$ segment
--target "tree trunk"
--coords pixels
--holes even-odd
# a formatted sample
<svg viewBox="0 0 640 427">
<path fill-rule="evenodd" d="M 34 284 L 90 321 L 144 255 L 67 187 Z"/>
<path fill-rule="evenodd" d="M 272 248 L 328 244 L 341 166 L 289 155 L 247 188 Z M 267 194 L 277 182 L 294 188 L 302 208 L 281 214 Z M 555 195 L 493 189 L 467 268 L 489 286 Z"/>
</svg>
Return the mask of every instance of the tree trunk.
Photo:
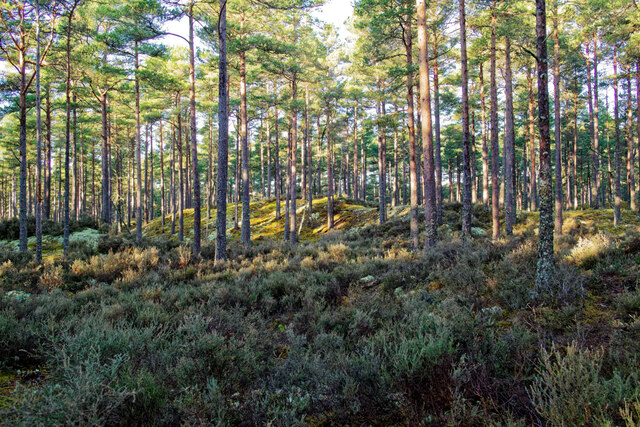
<svg viewBox="0 0 640 427">
<path fill-rule="evenodd" d="M 528 73 L 527 77 L 529 88 L 529 101 L 528 105 L 529 123 L 529 145 L 528 149 L 530 158 L 529 164 L 530 170 L 529 179 L 530 177 L 530 190 L 529 194 L 531 207 L 531 210 L 538 210 L 539 206 L 538 199 L 537 178 L 535 150 L 535 100 L 533 84 L 533 77 L 531 74 L 531 69 L 528 69 Z"/>
<path fill-rule="evenodd" d="M 70 163 L 71 113 L 71 45 L 70 43 L 72 14 L 69 14 L 68 20 L 66 48 L 66 82 L 65 86 L 66 108 L 65 139 L 65 178 L 64 201 L 63 234 L 63 251 L 65 258 L 68 253 L 69 240 L 70 200 L 69 188 L 70 174 L 69 161 Z"/>
<path fill-rule="evenodd" d="M 177 125 L 178 136 L 177 139 L 177 149 L 179 162 L 178 163 L 178 174 L 179 196 L 179 208 L 178 215 L 179 227 L 178 238 L 179 242 L 184 242 L 184 217 L 185 199 L 186 195 L 185 193 L 183 161 L 184 156 L 183 153 L 182 128 L 182 115 L 180 103 L 180 96 L 178 96 L 177 105 L 178 110 Z"/>
<path fill-rule="evenodd" d="M 36 158 L 36 192 L 35 215 L 36 251 L 36 263 L 40 264 L 42 261 L 42 197 L 42 160 L 41 119 L 40 76 L 40 5 L 39 0 L 36 4 L 36 86 L 35 90 L 36 102 L 36 149 L 37 153 Z"/>
<path fill-rule="evenodd" d="M 165 189 L 165 175 L 164 154 L 163 139 L 163 135 L 162 118 L 159 121 L 159 134 L 160 142 L 159 140 L 160 160 L 160 171 L 161 207 L 161 225 L 164 232 L 166 210 Z"/>
<path fill-rule="evenodd" d="M 441 142 L 440 117 L 439 69 L 439 62 L 436 55 L 434 62 L 434 79 L 433 83 L 434 93 L 434 122 L 435 140 L 434 153 L 435 169 L 436 203 L 436 223 L 438 227 L 443 224 L 442 214 L 443 194 L 442 183 L 442 175 Z M 434 35 L 434 54 L 438 54 L 436 37 Z M 396 171 L 396 180 L 397 178 L 397 169 Z"/>
<path fill-rule="evenodd" d="M 561 114 L 560 91 L 560 62 L 559 47 L 558 24 L 558 6 L 556 1 L 554 11 L 554 26 L 553 30 L 554 46 L 554 124 L 555 150 L 555 224 L 554 222 L 555 234 L 558 236 L 562 235 L 562 228 L 563 220 L 562 216 L 563 204 L 562 169 Z"/>
<path fill-rule="evenodd" d="M 548 292 L 554 278 L 554 269 L 553 201 L 551 167 L 551 154 L 549 122 L 548 75 L 548 66 L 546 24 L 546 10 L 545 0 L 536 0 L 536 24 L 537 46 L 538 98 L 540 142 L 540 175 L 541 179 L 540 194 L 540 215 L 539 238 L 536 284 L 539 292 Z"/>
<path fill-rule="evenodd" d="M 593 165 L 594 183 L 595 181 L 594 192 L 594 205 L 593 207 L 597 209 L 603 202 L 603 198 L 601 180 L 599 168 L 600 168 L 599 130 L 599 100 L 598 77 L 598 61 L 597 36 L 594 40 L 594 84 L 593 88 L 594 98 L 594 111 L 593 116 L 594 128 Z"/>
<path fill-rule="evenodd" d="M 334 191 L 333 180 L 333 149 L 332 145 L 331 122 L 330 106 L 327 106 L 326 120 L 327 120 L 326 126 L 327 136 L 327 195 L 328 199 L 327 204 L 327 226 L 329 230 L 333 230 L 334 226 L 334 216 L 333 195 Z"/>
<path fill-rule="evenodd" d="M 45 118 L 47 130 L 45 153 L 45 164 L 44 193 L 43 214 L 45 219 L 51 219 L 51 184 L 52 172 L 51 165 L 52 161 L 51 126 L 51 92 L 50 87 L 48 84 L 46 90 L 47 93 L 45 111 Z"/>
<path fill-rule="evenodd" d="M 615 164 L 614 195 L 615 199 L 614 210 L 614 225 L 617 227 L 621 219 L 621 156 L 620 132 L 619 125 L 619 102 L 618 94 L 619 82 L 617 52 L 617 48 L 614 48 L 613 59 L 614 83 L 614 116 L 615 138 Z"/>
<path fill-rule="evenodd" d="M 636 96 L 637 103 L 636 108 L 637 106 L 637 129 L 638 147 L 640 151 L 640 60 L 636 64 L 636 92 L 637 98 Z M 640 161 L 640 154 L 639 159 Z"/>
<path fill-rule="evenodd" d="M 419 246 L 418 211 L 418 183 L 416 153 L 415 129 L 414 118 L 414 102 L 413 83 L 414 77 L 412 55 L 413 54 L 411 24 L 412 16 L 408 14 L 405 19 L 404 26 L 404 40 L 407 71 L 406 83 L 407 89 L 407 116 L 408 122 L 409 144 L 410 180 L 410 245 L 413 250 L 417 250 Z"/>
<path fill-rule="evenodd" d="M 292 78 L 292 102 L 293 104 L 291 120 L 291 154 L 290 159 L 291 163 L 290 176 L 290 231 L 289 238 L 291 243 L 298 243 L 297 226 L 297 113 L 296 101 L 297 99 L 297 73 L 294 71 Z"/>
<path fill-rule="evenodd" d="M 136 218 L 136 241 L 141 243 L 142 237 L 142 176 L 141 151 L 140 118 L 140 98 L 139 69 L 139 48 L 137 40 L 134 47 L 135 63 L 135 103 L 136 139 L 136 162 L 137 178 L 136 201 L 137 205 Z"/>
<path fill-rule="evenodd" d="M 109 165 L 106 160 L 108 156 L 108 125 L 107 114 L 108 110 L 107 101 L 107 96 L 106 92 L 102 92 L 100 100 L 101 106 L 102 130 L 102 144 L 101 148 L 102 160 L 102 184 L 101 188 L 102 208 L 102 221 L 107 224 L 111 224 L 111 216 L 109 210 L 110 205 L 109 184 Z"/>
<path fill-rule="evenodd" d="M 464 243 L 471 234 L 471 174 L 469 124 L 469 108 L 468 85 L 467 55 L 466 38 L 465 5 L 465 0 L 459 0 L 460 29 L 461 37 L 461 66 L 462 88 L 462 115 L 463 143 L 463 197 L 462 220 L 462 237 Z"/>
<path fill-rule="evenodd" d="M 271 197 L 272 167 L 272 159 L 271 155 L 272 151 L 271 142 L 271 124 L 269 114 L 270 107 L 268 106 L 266 116 L 266 126 L 267 126 L 266 130 L 267 136 L 266 134 L 267 142 L 267 198 L 270 199 Z"/>
<path fill-rule="evenodd" d="M 498 239 L 500 233 L 499 210 L 499 170 L 498 113 L 497 85 L 496 78 L 496 29 L 495 0 L 493 0 L 492 7 L 491 55 L 490 76 L 490 91 L 491 113 L 490 121 L 491 123 L 491 169 L 492 191 L 492 236 L 494 240 Z"/>
<path fill-rule="evenodd" d="M 511 60 L 511 42 L 509 37 L 505 37 L 505 96 L 506 100 L 505 115 L 504 153 L 505 173 L 505 231 L 507 235 L 512 235 L 516 217 L 516 210 L 514 193 L 515 159 L 515 134 L 513 104 L 513 94 Z"/>
<path fill-rule="evenodd" d="M 382 225 L 386 222 L 386 205 L 385 182 L 385 163 L 386 147 L 385 147 L 383 135 L 385 131 L 383 123 L 384 118 L 383 118 L 381 110 L 381 102 L 379 98 L 376 102 L 376 110 L 378 122 L 377 128 L 378 150 L 378 184 L 379 193 L 378 191 L 379 201 L 379 224 Z M 377 84 L 378 96 L 382 96 L 382 88 L 378 79 Z"/>
<path fill-rule="evenodd" d="M 274 149 L 275 171 L 275 187 L 276 209 L 275 219 L 279 220 L 281 216 L 281 175 L 279 153 L 280 149 L 279 140 L 280 136 L 279 127 L 278 96 L 277 89 L 277 85 L 274 81 L 275 116 L 275 145 Z"/>
<path fill-rule="evenodd" d="M 219 126 L 218 156 L 217 197 L 217 234 L 215 260 L 222 261 L 227 259 L 226 250 L 226 220 L 227 198 L 228 138 L 228 80 L 227 67 L 226 0 L 219 0 L 220 12 L 218 29 L 219 43 L 219 116 L 218 120 Z"/>
<path fill-rule="evenodd" d="M 634 164 L 635 162 L 634 157 L 633 136 L 632 113 L 632 104 L 631 81 L 629 76 L 630 68 L 627 77 L 628 100 L 627 113 L 627 149 L 628 153 L 627 162 L 627 173 L 628 179 L 627 179 L 629 191 L 630 208 L 633 212 L 637 210 L 636 193 L 634 169 Z"/>
<path fill-rule="evenodd" d="M 431 98 L 429 78 L 430 69 L 429 64 L 426 18 L 426 9 L 425 0 L 417 0 L 418 37 L 419 57 L 420 104 L 423 156 L 423 168 L 425 223 L 426 231 L 425 250 L 435 246 L 437 235 L 436 202 L 436 188 L 434 164 L 431 107 Z"/>
<path fill-rule="evenodd" d="M 483 63 L 480 63 L 480 70 L 479 74 L 480 84 L 481 110 L 481 120 L 482 144 L 481 148 L 482 152 L 482 202 L 484 206 L 488 206 L 489 198 L 489 171 L 488 148 L 486 127 L 486 103 L 485 101 Z"/>
<path fill-rule="evenodd" d="M 591 159 L 592 170 L 591 175 L 597 177 L 597 171 L 596 167 L 597 161 L 595 148 L 598 143 L 598 137 L 595 131 L 595 129 L 593 95 L 593 88 L 591 72 L 590 51 L 590 41 L 587 40 L 585 60 L 586 58 L 587 77 L 588 99 L 588 106 L 591 144 L 589 149 L 592 150 Z M 598 188 L 596 184 L 595 186 L 590 186 L 591 194 L 590 192 L 591 206 L 594 210 L 598 208 Z"/>
<path fill-rule="evenodd" d="M 353 196 L 357 201 L 360 197 L 359 174 L 358 149 L 358 102 L 357 97 L 355 101 L 354 112 L 354 120 L 353 149 L 353 180 L 354 194 Z"/>
<path fill-rule="evenodd" d="M 250 233 L 250 189 L 249 166 L 248 129 L 247 104 L 246 69 L 246 55 L 243 49 L 240 53 L 240 108 L 241 124 L 240 128 L 241 134 L 242 156 L 242 212 L 241 235 L 241 242 L 245 250 L 247 251 L 251 242 Z M 244 37 L 244 10 L 241 13 L 241 37 Z"/>
<path fill-rule="evenodd" d="M 305 89 L 305 134 L 306 158 L 307 190 L 307 215 L 312 215 L 313 200 L 312 183 L 313 179 L 312 170 L 312 155 L 310 131 L 309 112 L 309 104 L 308 85 Z"/>
<path fill-rule="evenodd" d="M 574 104 L 574 124 L 573 128 L 574 132 L 573 139 L 573 184 L 574 190 L 573 209 L 578 209 L 579 194 L 578 189 L 578 122 L 578 103 L 577 72 L 575 77 Z"/>
</svg>

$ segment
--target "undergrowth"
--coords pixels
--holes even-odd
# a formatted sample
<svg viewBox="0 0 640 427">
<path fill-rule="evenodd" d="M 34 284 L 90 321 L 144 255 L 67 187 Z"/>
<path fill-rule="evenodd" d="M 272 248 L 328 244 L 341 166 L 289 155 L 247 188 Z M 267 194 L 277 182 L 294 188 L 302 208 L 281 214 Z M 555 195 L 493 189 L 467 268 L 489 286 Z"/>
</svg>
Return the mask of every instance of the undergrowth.
<svg viewBox="0 0 640 427">
<path fill-rule="evenodd" d="M 201 259 L 190 256 L 189 248 L 165 237 L 150 235 L 136 246 L 126 235 L 106 235 L 94 245 L 76 243 L 67 259 L 37 267 L 31 258 L 6 249 L 0 250 L 0 420 L 7 425 L 94 424 L 103 425 L 436 425 L 635 425 L 640 419 L 640 393 L 637 355 L 640 350 L 640 236 L 632 226 L 617 231 L 569 220 L 563 237 L 557 239 L 557 274 L 553 286 L 543 292 L 535 289 L 536 239 L 530 230 L 531 216 L 519 216 L 518 235 L 493 242 L 479 235 L 464 246 L 459 238 L 458 205 L 448 205 L 444 216 L 448 223 L 436 248 L 419 254 L 409 250 L 407 217 L 399 214 L 382 226 L 353 224 L 330 233 L 320 233 L 295 247 L 276 238 L 259 237 L 248 251 L 232 239 L 226 263 L 213 264 L 213 241 L 205 244 Z M 491 216 L 484 208 L 474 206 L 474 227 L 487 229 Z"/>
</svg>

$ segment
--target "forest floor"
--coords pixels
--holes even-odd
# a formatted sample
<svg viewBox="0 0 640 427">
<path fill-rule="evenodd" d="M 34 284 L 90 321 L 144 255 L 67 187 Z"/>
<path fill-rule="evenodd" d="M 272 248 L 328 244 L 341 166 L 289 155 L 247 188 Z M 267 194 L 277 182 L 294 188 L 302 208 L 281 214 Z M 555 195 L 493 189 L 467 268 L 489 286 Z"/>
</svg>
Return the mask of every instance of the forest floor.
<svg viewBox="0 0 640 427">
<path fill-rule="evenodd" d="M 68 259 L 60 260 L 58 247 L 52 246 L 44 268 L 16 252 L 9 241 L 0 250 L 0 424 L 322 425 L 638 425 L 640 418 L 640 215 L 624 210 L 622 225 L 614 228 L 611 210 L 566 211 L 562 236 L 556 238 L 557 273 L 551 289 L 535 288 L 538 214 L 519 212 L 514 236 L 492 241 L 486 236 L 492 219 L 488 208 L 473 206 L 474 237 L 465 247 L 459 239 L 461 204 L 446 204 L 436 249 L 414 253 L 409 248 L 407 207 L 391 208 L 387 224 L 378 227 L 378 208 L 343 199 L 336 200 L 336 231 L 326 229 L 326 199 L 314 200 L 314 214 L 308 215 L 299 201 L 300 245 L 282 242 L 284 219 L 275 220 L 275 201 L 251 203 L 253 247 L 244 252 L 233 220 L 234 206 L 228 207 L 228 227 L 232 235 L 227 263 L 213 264 L 213 241 L 204 240 L 201 260 L 192 259 L 188 245 L 180 245 L 158 218 L 145 226 L 143 244 L 134 244 L 129 234 L 101 234 L 93 229 L 75 230 L 87 236 L 73 241 Z M 203 222 L 203 235 L 214 235 L 215 215 Z M 193 227 L 193 211 L 185 211 L 185 237 Z"/>
</svg>

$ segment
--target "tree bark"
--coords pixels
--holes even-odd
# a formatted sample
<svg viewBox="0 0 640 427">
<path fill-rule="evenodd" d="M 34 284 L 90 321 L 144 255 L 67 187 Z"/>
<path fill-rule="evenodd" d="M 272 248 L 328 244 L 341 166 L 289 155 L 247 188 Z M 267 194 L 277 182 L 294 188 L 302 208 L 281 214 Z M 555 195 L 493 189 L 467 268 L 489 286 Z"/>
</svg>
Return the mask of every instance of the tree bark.
<svg viewBox="0 0 640 427">
<path fill-rule="evenodd" d="M 554 47 L 554 124 L 555 150 L 555 224 L 554 222 L 555 234 L 558 236 L 562 235 L 563 215 L 562 217 L 563 203 L 562 166 L 561 110 L 560 95 L 560 63 L 558 25 L 558 3 L 555 1 L 554 14 L 554 25 L 553 29 Z"/>
<path fill-rule="evenodd" d="M 627 111 L 627 149 L 628 153 L 627 162 L 627 179 L 629 191 L 630 208 L 633 212 L 637 210 L 636 191 L 635 183 L 634 164 L 635 162 L 634 157 L 633 136 L 632 113 L 632 96 L 631 81 L 629 75 L 630 67 L 627 74 L 627 84 L 628 94 L 627 98 L 628 102 Z"/>
<path fill-rule="evenodd" d="M 436 223 L 439 227 L 443 223 L 442 214 L 443 195 L 442 182 L 442 169 L 441 146 L 440 113 L 439 71 L 439 62 L 436 55 L 434 62 L 434 79 L 433 83 L 434 89 L 434 123 L 435 141 L 434 150 L 435 172 L 436 200 Z M 438 54 L 436 37 L 434 35 L 434 54 Z"/>
<path fill-rule="evenodd" d="M 505 39 L 505 98 L 506 102 L 505 113 L 504 155 L 505 171 L 505 232 L 508 236 L 513 234 L 513 228 L 516 218 L 516 211 L 514 190 L 515 164 L 515 132 L 514 123 L 512 74 L 511 63 L 511 42 L 508 36 Z"/>
<path fill-rule="evenodd" d="M 297 126 L 297 114 L 298 114 L 296 105 L 297 97 L 297 73 L 295 71 L 292 77 L 292 103 L 291 130 L 290 183 L 290 227 L 289 239 L 291 243 L 298 243 L 297 226 Z"/>
<path fill-rule="evenodd" d="M 137 193 L 136 230 L 136 241 L 141 243 L 142 237 L 142 193 L 141 148 L 140 123 L 140 98 L 139 69 L 139 46 L 137 40 L 134 47 L 135 63 L 135 110 L 136 132 L 136 159 L 137 181 Z"/>
<path fill-rule="evenodd" d="M 248 250 L 251 242 L 250 219 L 250 187 L 249 164 L 248 128 L 247 105 L 246 65 L 246 54 L 244 50 L 240 50 L 240 98 L 241 134 L 242 156 L 242 212 L 241 235 L 241 242 L 245 250 Z M 244 9 L 241 13 L 241 23 L 240 25 L 241 37 L 245 39 L 244 28 L 245 16 Z"/>
<path fill-rule="evenodd" d="M 412 16 L 408 13 L 403 24 L 403 39 L 405 50 L 407 73 L 406 81 L 407 91 L 407 121 L 409 138 L 410 188 L 410 245 L 413 250 L 417 250 L 419 246 L 418 211 L 418 183 L 416 153 L 415 127 L 414 120 L 414 95 L 413 91 L 414 79 L 412 55 L 413 51 L 411 25 Z"/>
<path fill-rule="evenodd" d="M 549 121 L 548 76 L 548 66 L 546 24 L 546 9 L 545 0 L 536 0 L 537 67 L 538 79 L 538 100 L 540 143 L 540 175 L 541 179 L 540 194 L 540 214 L 539 241 L 536 283 L 538 291 L 549 292 L 554 277 L 554 269 L 553 201 L 551 167 L 551 151 Z"/>
<path fill-rule="evenodd" d="M 530 170 L 529 176 L 530 180 L 530 189 L 529 194 L 531 210 L 538 210 L 539 206 L 539 198 L 537 184 L 537 178 L 535 148 L 535 100 L 533 82 L 533 77 L 531 74 L 531 69 L 528 69 L 528 73 L 527 77 L 529 88 L 529 101 L 528 105 L 529 123 L 529 145 L 528 149 L 530 158 L 529 164 Z"/>
<path fill-rule="evenodd" d="M 461 47 L 461 68 L 462 90 L 462 115 L 463 143 L 463 192 L 462 223 L 462 238 L 464 243 L 468 239 L 471 233 L 471 177 L 469 119 L 468 75 L 467 62 L 466 29 L 465 6 L 465 0 L 459 0 L 460 29 L 461 37 L 460 43 Z"/>
<path fill-rule="evenodd" d="M 486 113 L 485 90 L 483 67 L 483 63 L 480 63 L 480 69 L 479 73 L 480 85 L 481 109 L 481 126 L 482 144 L 481 148 L 482 152 L 482 202 L 484 206 L 488 206 L 489 198 L 489 158 L 486 127 Z"/>
<path fill-rule="evenodd" d="M 586 58 L 587 77 L 588 99 L 588 105 L 590 133 L 591 143 L 590 147 L 591 153 L 591 164 L 593 168 L 591 172 L 591 175 L 597 178 L 597 163 L 595 147 L 596 147 L 598 138 L 595 129 L 593 95 L 593 88 L 591 72 L 590 51 L 590 41 L 587 40 L 585 60 Z M 591 193 L 590 191 L 591 207 L 597 210 L 598 206 L 598 190 L 597 186 L 590 186 Z"/>
<path fill-rule="evenodd" d="M 40 264 L 42 260 L 42 167 L 41 111 L 40 82 L 40 58 L 41 54 L 40 47 L 40 4 L 37 0 L 36 5 L 36 86 L 35 90 L 36 102 L 36 143 L 37 147 L 36 164 L 36 192 L 35 215 L 36 251 L 36 263 Z"/>
<path fill-rule="evenodd" d="M 430 72 L 426 22 L 426 7 L 425 0 L 417 0 L 418 37 L 419 57 L 420 95 L 421 127 L 422 131 L 423 165 L 424 200 L 426 236 L 425 241 L 425 250 L 435 246 L 437 235 L 436 202 L 436 188 L 434 163 L 431 106 L 431 98 L 429 76 Z"/>
<path fill-rule="evenodd" d="M 385 130 L 383 122 L 384 118 L 381 111 L 381 102 L 379 97 L 376 102 L 376 110 L 378 122 L 377 128 L 378 152 L 378 178 L 379 216 L 379 224 L 382 225 L 386 222 L 386 211 L 385 170 L 385 160 L 386 152 L 385 141 L 383 137 Z M 378 79 L 377 83 L 378 97 L 383 96 L 380 82 Z"/>
<path fill-rule="evenodd" d="M 217 202 L 217 228 L 215 260 L 219 262 L 227 259 L 226 250 L 226 221 L 227 199 L 228 145 L 228 88 L 227 59 L 226 6 L 227 0 L 220 0 L 220 15 L 218 28 L 219 44 L 219 130 L 218 153 Z"/>
<path fill-rule="evenodd" d="M 620 140 L 619 117 L 619 107 L 618 96 L 619 80 L 618 71 L 617 48 L 614 48 L 613 57 L 614 87 L 614 116 L 615 138 L 615 167 L 614 190 L 614 226 L 617 227 L 621 220 L 621 185 L 620 181 L 621 177 L 621 151 Z"/>
<path fill-rule="evenodd" d="M 490 91 L 491 113 L 490 121 L 491 127 L 491 170 L 492 192 L 492 236 L 494 240 L 498 239 L 500 234 L 499 209 L 499 169 L 498 114 L 497 110 L 498 106 L 496 74 L 496 29 L 495 0 L 493 0 L 492 9 L 491 55 L 490 76 Z"/>
</svg>

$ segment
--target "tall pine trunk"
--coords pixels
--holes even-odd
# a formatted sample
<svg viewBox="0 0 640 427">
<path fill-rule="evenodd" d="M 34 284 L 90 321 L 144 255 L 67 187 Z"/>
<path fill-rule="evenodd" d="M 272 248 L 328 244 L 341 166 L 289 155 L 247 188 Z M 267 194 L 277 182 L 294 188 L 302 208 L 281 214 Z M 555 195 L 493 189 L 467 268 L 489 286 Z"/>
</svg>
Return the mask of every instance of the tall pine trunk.
<svg viewBox="0 0 640 427">
<path fill-rule="evenodd" d="M 468 239 L 471 233 L 471 166 L 469 124 L 469 108 L 468 85 L 467 51 L 466 40 L 465 0 L 459 0 L 460 31 L 461 67 L 462 93 L 462 101 L 463 157 L 463 193 L 462 197 L 463 201 L 462 214 L 462 238 L 464 243 Z"/>
<path fill-rule="evenodd" d="M 491 55 L 490 76 L 490 91 L 491 113 L 490 121 L 491 127 L 491 169 L 492 191 L 492 236 L 494 240 L 498 238 L 500 234 L 499 209 L 499 169 L 498 114 L 497 110 L 498 104 L 497 93 L 496 70 L 496 29 L 495 0 L 493 0 L 492 7 Z"/>
<path fill-rule="evenodd" d="M 219 43 L 219 115 L 218 119 L 219 127 L 217 181 L 217 228 L 215 261 L 222 261 L 227 259 L 226 250 L 226 225 L 228 165 L 228 92 L 227 53 L 226 10 L 226 0 L 220 0 L 220 13 L 218 29 Z"/>
<path fill-rule="evenodd" d="M 560 62 L 559 47 L 558 24 L 558 5 L 556 1 L 554 11 L 554 25 L 553 29 L 554 47 L 554 124 L 555 150 L 555 219 L 554 226 L 556 235 L 562 235 L 563 216 L 562 218 L 563 202 L 562 171 L 562 154 L 561 121 L 560 84 Z"/>
<path fill-rule="evenodd" d="M 548 66 L 546 24 L 546 9 L 545 0 L 536 0 L 536 21 L 537 55 L 538 93 L 539 126 L 540 138 L 540 214 L 539 239 L 536 284 L 539 291 L 549 292 L 554 277 L 554 269 L 553 201 L 551 166 L 551 152 L 549 120 L 548 77 Z"/>
<path fill-rule="evenodd" d="M 505 111 L 504 157 L 505 169 L 505 231 L 507 235 L 512 235 L 516 217 L 516 203 L 514 191 L 515 164 L 515 132 L 514 123 L 512 74 L 511 63 L 511 45 L 510 38 L 506 36 L 505 43 L 505 100 L 506 102 Z"/>
<path fill-rule="evenodd" d="M 409 140 L 410 207 L 410 242 L 412 250 L 417 250 L 419 246 L 418 211 L 418 186 L 416 145 L 414 115 L 414 94 L 413 90 L 414 80 L 412 53 L 413 53 L 412 36 L 411 25 L 412 17 L 407 15 L 405 21 L 403 30 L 407 72 L 406 80 L 407 96 L 407 113 Z M 366 198 L 366 171 L 363 169 L 363 180 L 365 188 L 365 200 Z M 363 141 L 363 151 L 364 149 L 364 139 Z"/>
</svg>

